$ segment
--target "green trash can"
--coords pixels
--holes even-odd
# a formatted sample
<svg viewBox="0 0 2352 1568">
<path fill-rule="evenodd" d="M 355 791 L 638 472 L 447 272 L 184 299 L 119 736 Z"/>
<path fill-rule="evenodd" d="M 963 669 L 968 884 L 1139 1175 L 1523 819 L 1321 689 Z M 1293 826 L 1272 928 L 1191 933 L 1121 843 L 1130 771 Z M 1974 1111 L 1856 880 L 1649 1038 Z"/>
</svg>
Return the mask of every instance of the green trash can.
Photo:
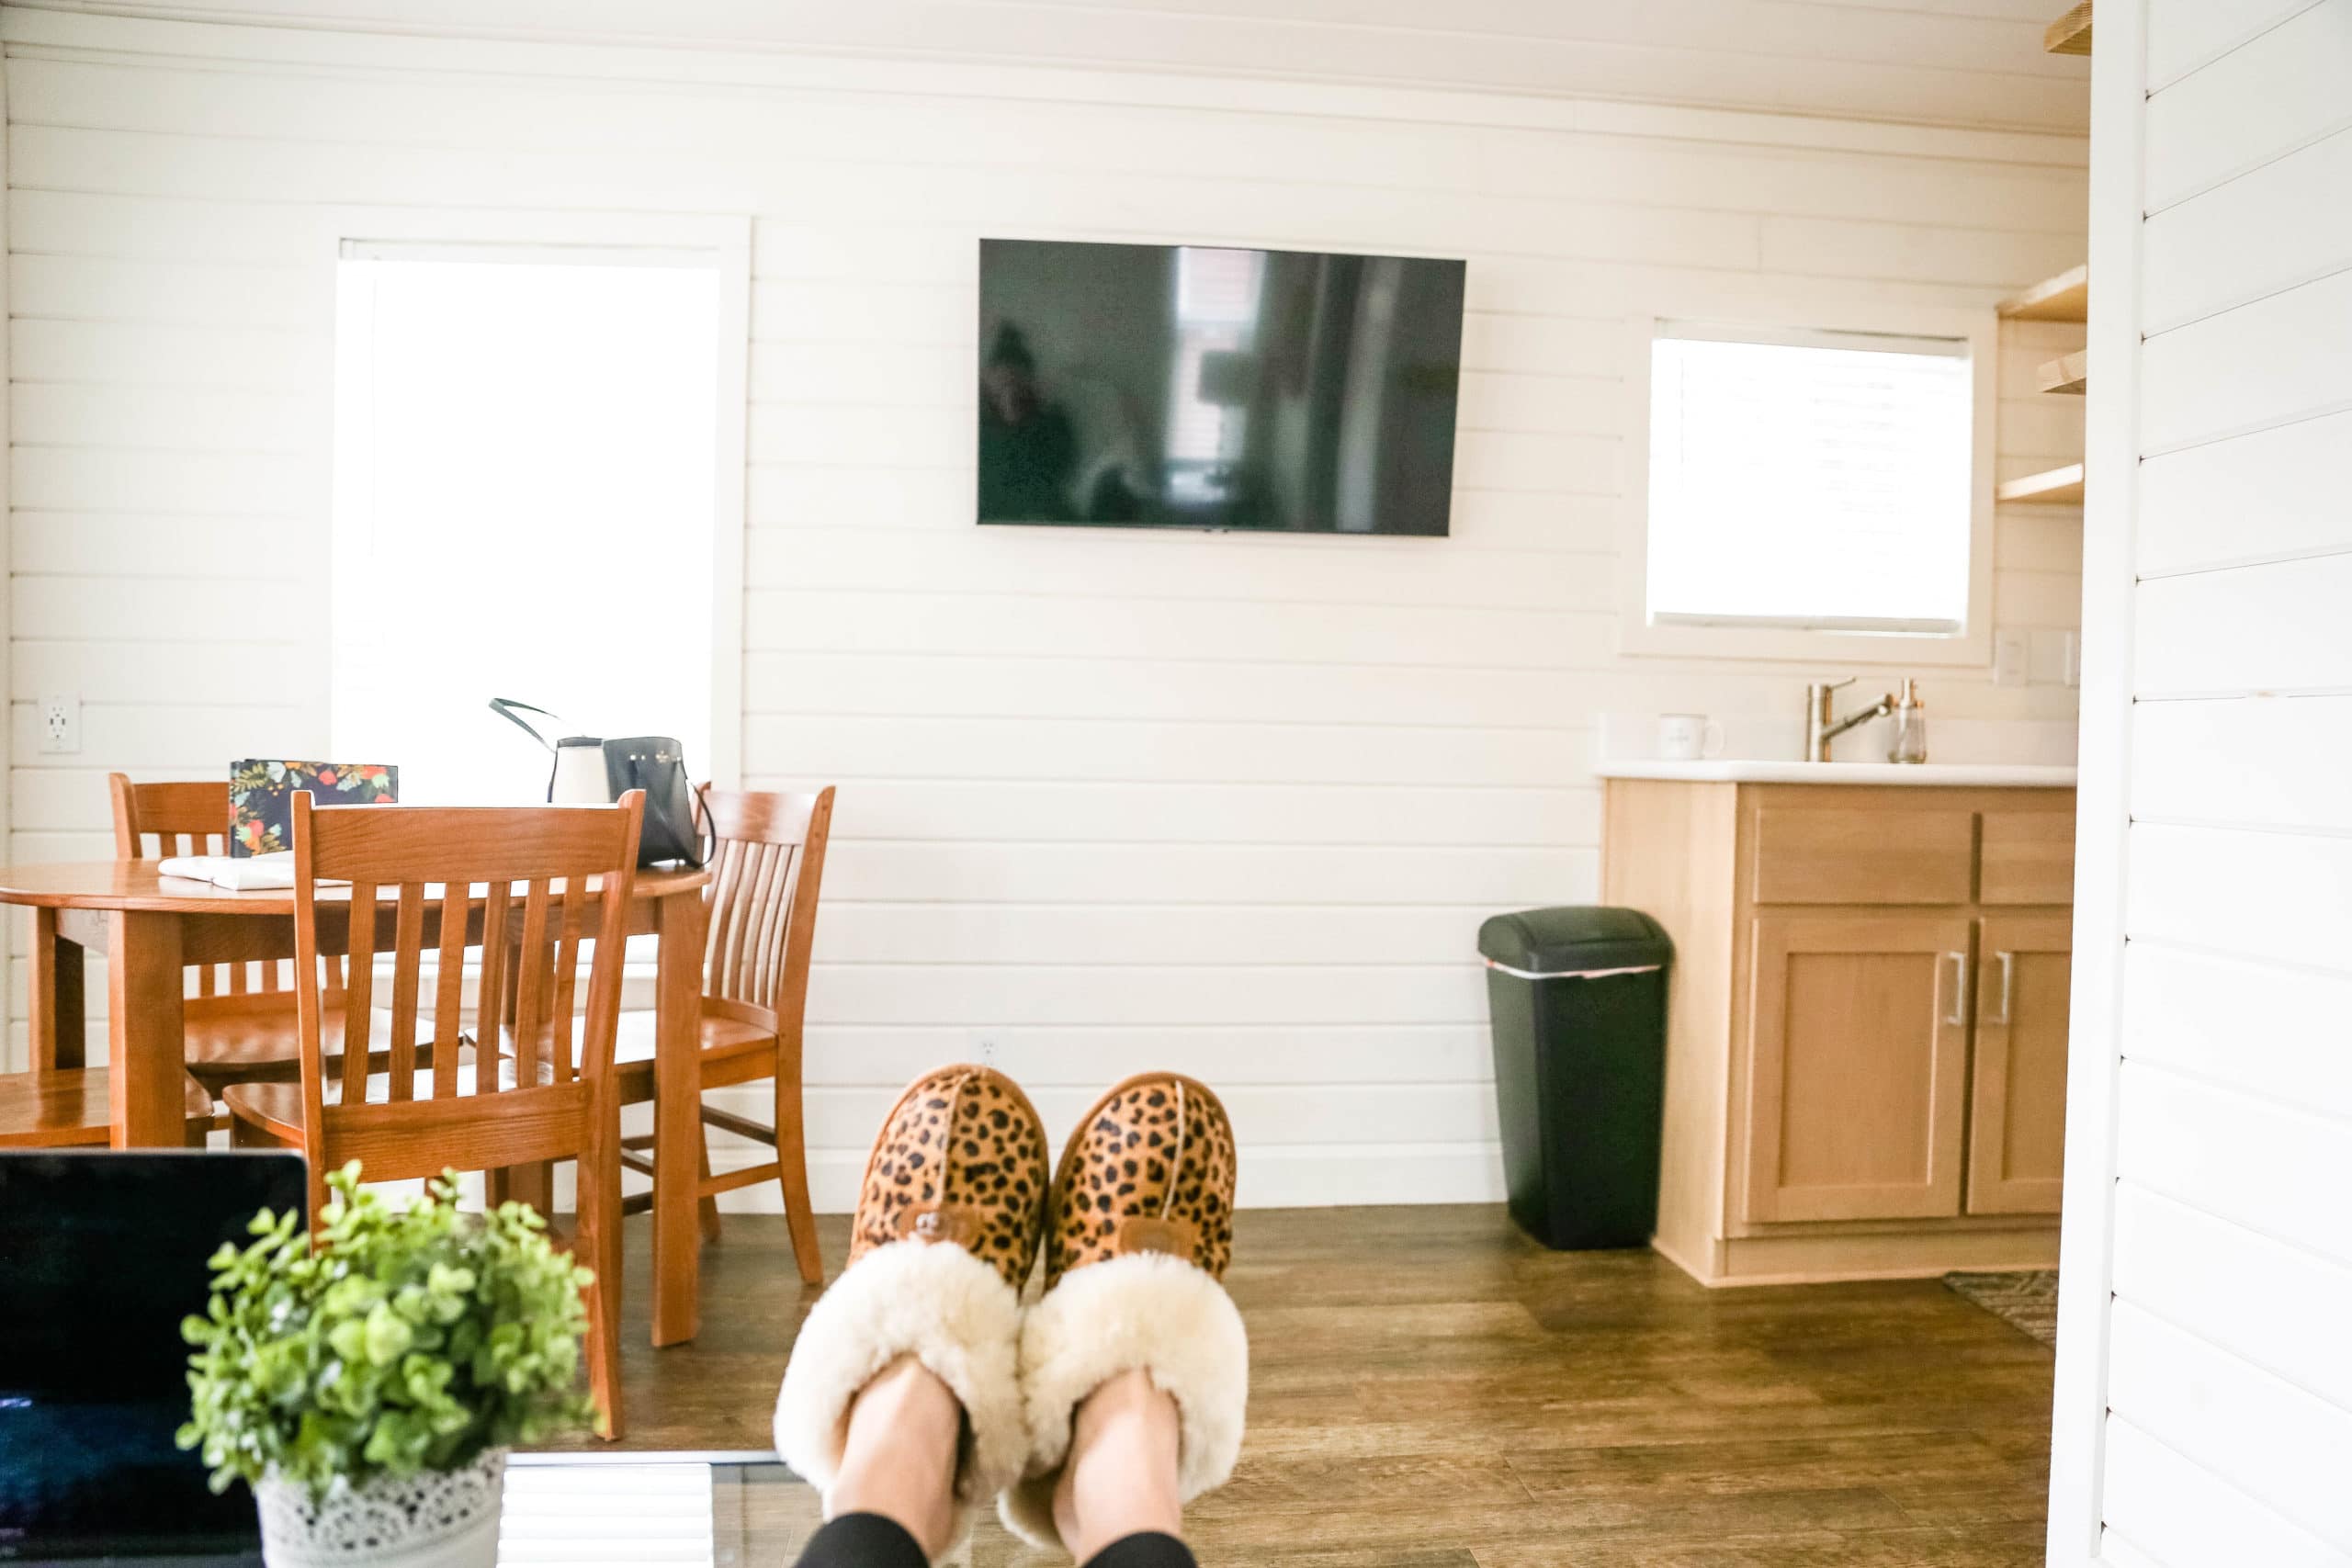
<svg viewBox="0 0 2352 1568">
<path fill-rule="evenodd" d="M 1482 924 L 1477 943 L 1486 961 L 1502 1150 L 1510 1214 L 1527 1233 L 1555 1250 L 1646 1247 L 1655 1228 L 1660 1156 L 1667 987 L 1671 942 L 1657 921 L 1636 909 L 1599 907 L 1562 907 L 1497 915 Z"/>
</svg>

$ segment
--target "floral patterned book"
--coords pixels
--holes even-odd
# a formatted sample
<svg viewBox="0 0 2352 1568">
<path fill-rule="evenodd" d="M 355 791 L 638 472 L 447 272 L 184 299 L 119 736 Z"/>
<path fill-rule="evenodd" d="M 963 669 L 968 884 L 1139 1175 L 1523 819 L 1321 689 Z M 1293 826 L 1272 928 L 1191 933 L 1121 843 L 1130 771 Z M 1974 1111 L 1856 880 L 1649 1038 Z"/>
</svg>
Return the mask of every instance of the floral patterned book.
<svg viewBox="0 0 2352 1568">
<path fill-rule="evenodd" d="M 291 851 L 291 798 L 296 792 L 309 791 L 318 805 L 394 805 L 398 798 L 398 770 L 396 766 L 250 759 L 232 764 L 230 853 L 234 859 Z"/>
</svg>

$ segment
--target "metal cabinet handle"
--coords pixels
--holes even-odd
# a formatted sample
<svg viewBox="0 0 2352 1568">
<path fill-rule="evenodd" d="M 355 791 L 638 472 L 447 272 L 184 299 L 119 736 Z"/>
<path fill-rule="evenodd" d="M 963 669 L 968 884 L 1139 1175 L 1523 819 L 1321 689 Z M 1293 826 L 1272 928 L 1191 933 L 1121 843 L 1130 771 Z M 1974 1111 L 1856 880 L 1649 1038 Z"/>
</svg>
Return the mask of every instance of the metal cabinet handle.
<svg viewBox="0 0 2352 1568">
<path fill-rule="evenodd" d="M 1943 955 L 1952 964 L 1952 985 L 1951 1009 L 1943 1020 L 1947 1024 L 1955 1027 L 1966 1027 L 1968 1007 L 1966 953 L 1960 951 L 1949 951 Z"/>
<path fill-rule="evenodd" d="M 2002 950 L 1993 954 L 2000 965 L 1999 1003 L 1997 1014 L 1985 1018 L 1984 1022 L 2007 1026 L 2010 1021 L 2015 961 L 2014 952 Z"/>
</svg>

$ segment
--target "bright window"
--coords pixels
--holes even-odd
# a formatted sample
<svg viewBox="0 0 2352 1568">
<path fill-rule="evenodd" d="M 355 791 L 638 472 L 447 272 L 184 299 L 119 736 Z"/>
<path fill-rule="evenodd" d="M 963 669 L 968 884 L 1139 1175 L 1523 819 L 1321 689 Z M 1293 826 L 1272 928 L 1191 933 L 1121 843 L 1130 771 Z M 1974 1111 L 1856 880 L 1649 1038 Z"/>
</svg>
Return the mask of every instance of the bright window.
<svg viewBox="0 0 2352 1568">
<path fill-rule="evenodd" d="M 1977 522 L 1975 355 L 1969 338 L 1829 332 L 1758 331 L 1659 322 L 1651 344 L 1644 620 L 1648 626 L 1765 628 L 1899 637 L 1913 650 L 1920 638 L 1957 638 L 1970 629 Z"/>
<path fill-rule="evenodd" d="M 1181 339 L 1175 366 L 1168 457 L 1175 461 L 1213 465 L 1239 454 L 1246 411 L 1238 403 L 1216 397 L 1213 383 L 1220 367 L 1251 348 L 1260 311 L 1265 253 L 1183 246 L 1178 250 L 1177 324 Z"/>
<path fill-rule="evenodd" d="M 575 734 L 676 736 L 697 779 L 712 767 L 713 581 L 719 466 L 720 263 L 706 253 L 348 243 L 339 262 L 330 699 L 331 748 L 337 759 L 398 763 L 404 801 L 419 804 L 520 803 L 544 797 L 548 758 L 484 707 L 495 695 L 554 709 Z"/>
</svg>

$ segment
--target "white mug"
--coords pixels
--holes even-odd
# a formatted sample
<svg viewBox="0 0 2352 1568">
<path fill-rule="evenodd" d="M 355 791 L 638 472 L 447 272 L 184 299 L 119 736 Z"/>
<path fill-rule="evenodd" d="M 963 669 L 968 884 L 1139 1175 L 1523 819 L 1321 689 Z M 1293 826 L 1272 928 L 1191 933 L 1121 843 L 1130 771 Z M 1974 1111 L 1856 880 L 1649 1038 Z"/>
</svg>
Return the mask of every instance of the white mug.
<svg viewBox="0 0 2352 1568">
<path fill-rule="evenodd" d="M 1667 761 L 1691 761 L 1713 758 L 1720 754 L 1725 742 L 1723 724 L 1702 715 L 1673 714 L 1661 716 L 1658 721 L 1658 756 Z"/>
</svg>

